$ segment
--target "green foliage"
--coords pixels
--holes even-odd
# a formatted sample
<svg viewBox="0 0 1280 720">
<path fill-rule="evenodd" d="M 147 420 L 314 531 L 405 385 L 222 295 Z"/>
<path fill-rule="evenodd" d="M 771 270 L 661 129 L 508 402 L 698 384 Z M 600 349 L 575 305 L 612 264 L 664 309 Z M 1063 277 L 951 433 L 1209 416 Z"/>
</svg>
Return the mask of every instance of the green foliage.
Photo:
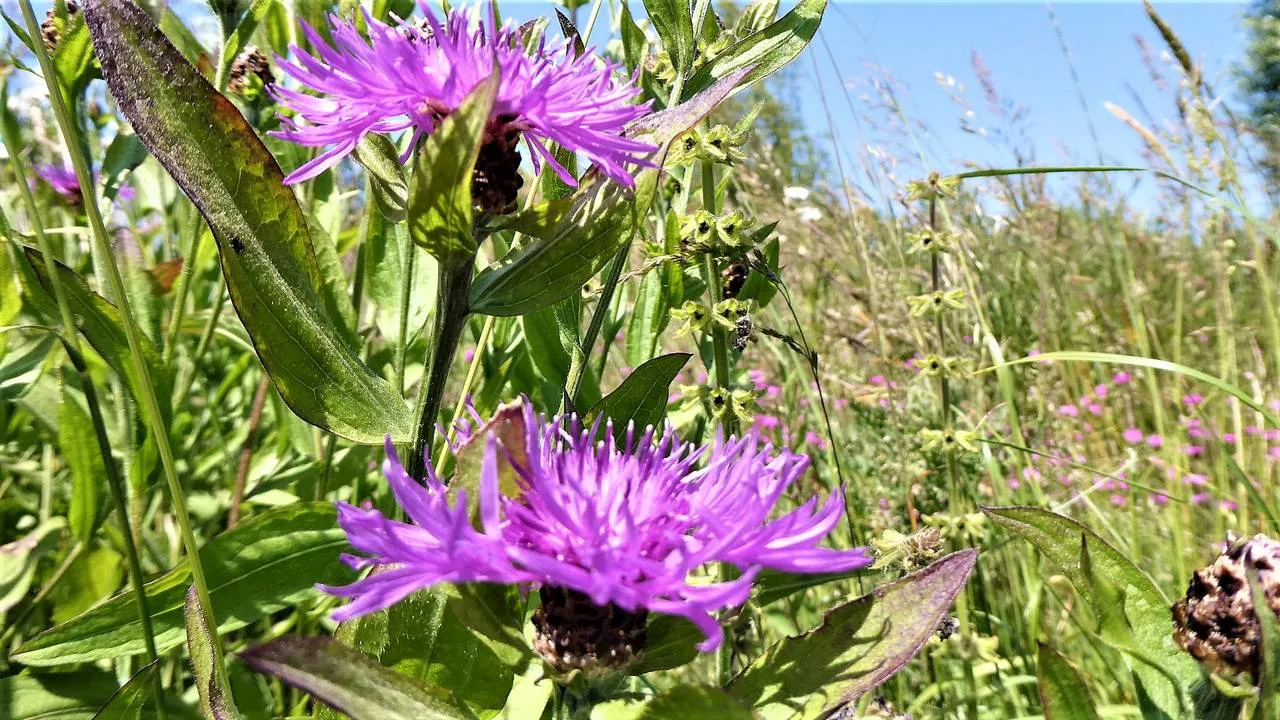
<svg viewBox="0 0 1280 720">
<path fill-rule="evenodd" d="M 336 308 L 335 287 L 324 284 L 304 216 L 278 165 L 236 108 L 208 84 L 136 6 L 123 0 L 102 0 L 86 12 L 108 83 L 139 137 L 193 199 L 214 231 L 231 297 L 259 355 L 285 400 L 303 419 L 360 442 L 380 442 L 384 436 L 405 437 L 410 433 L 410 415 L 399 394 L 367 368 L 344 338 Z"/>
</svg>

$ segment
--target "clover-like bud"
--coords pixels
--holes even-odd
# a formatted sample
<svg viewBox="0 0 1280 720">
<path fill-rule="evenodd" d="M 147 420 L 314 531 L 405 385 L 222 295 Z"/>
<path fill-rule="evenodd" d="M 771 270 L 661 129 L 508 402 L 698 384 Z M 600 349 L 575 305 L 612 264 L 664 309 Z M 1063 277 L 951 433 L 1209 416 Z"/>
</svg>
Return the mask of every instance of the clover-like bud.
<svg viewBox="0 0 1280 720">
<path fill-rule="evenodd" d="M 708 161 L 728 165 L 734 165 L 745 161 L 745 155 L 740 148 L 745 144 L 747 137 L 746 132 L 737 132 L 725 125 L 719 124 L 706 129 L 700 128 L 693 129 L 674 145 L 670 161 L 674 164 L 681 164 L 699 161 Z"/>
<path fill-rule="evenodd" d="M 1173 606 L 1174 638 L 1177 644 L 1218 675 L 1232 678 L 1246 672 L 1257 679 L 1261 657 L 1261 629 L 1253 598 L 1250 576 L 1254 577 L 1266 599 L 1269 611 L 1280 617 L 1280 542 L 1259 533 L 1249 540 L 1232 539 L 1227 549 L 1211 564 L 1194 572 L 1184 597 Z"/>
<path fill-rule="evenodd" d="M 956 289 L 945 291 L 937 291 L 907 298 L 911 316 L 922 316 L 928 314 L 941 312 L 948 309 L 963 309 L 965 293 L 964 289 Z"/>
<path fill-rule="evenodd" d="M 938 231 L 926 228 L 907 236 L 909 243 L 908 254 L 918 254 L 928 252 L 948 252 L 954 249 L 957 243 L 957 238 L 953 233 Z"/>
<path fill-rule="evenodd" d="M 934 429 L 926 428 L 919 431 L 919 436 L 923 442 L 922 449 L 927 450 L 940 450 L 948 452 L 959 450 L 978 452 L 977 439 L 977 433 L 972 431 L 949 429 Z"/>
<path fill-rule="evenodd" d="M 960 178 L 955 176 L 942 177 L 938 171 L 931 171 L 925 180 L 916 180 L 908 183 L 907 200 L 934 200 L 940 197 L 954 197 L 960 182 Z"/>
<path fill-rule="evenodd" d="M 715 215 L 705 210 L 700 210 L 692 215 L 686 217 L 682 223 L 680 232 L 682 252 L 686 254 L 711 253 L 715 255 L 738 258 L 744 255 L 750 249 L 751 239 L 747 232 L 754 224 L 754 220 L 745 216 L 738 211 Z"/>
</svg>

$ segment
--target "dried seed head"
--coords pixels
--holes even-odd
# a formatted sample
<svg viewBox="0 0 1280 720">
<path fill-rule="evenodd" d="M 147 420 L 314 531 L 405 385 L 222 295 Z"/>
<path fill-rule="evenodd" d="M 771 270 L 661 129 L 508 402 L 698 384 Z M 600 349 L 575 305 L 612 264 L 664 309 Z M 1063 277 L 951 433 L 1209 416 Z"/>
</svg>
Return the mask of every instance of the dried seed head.
<svg viewBox="0 0 1280 720">
<path fill-rule="evenodd" d="M 266 55 L 253 45 L 249 45 L 234 61 L 228 73 L 227 88 L 229 92 L 251 99 L 258 96 L 264 88 L 275 83 L 275 78 Z"/>
<path fill-rule="evenodd" d="M 723 279 L 722 294 L 725 299 L 735 299 L 741 291 L 750 273 L 750 265 L 745 261 L 740 260 L 729 265 L 723 272 Z"/>
<path fill-rule="evenodd" d="M 61 30 L 57 19 L 56 6 L 49 10 L 44 21 L 41 26 L 41 33 L 46 50 L 51 54 L 55 51 L 59 40 Z M 79 12 L 79 5 L 73 0 L 65 0 L 65 6 L 68 20 L 73 17 Z"/>
<path fill-rule="evenodd" d="M 1248 541 L 1236 540 L 1210 565 L 1197 570 L 1190 581 L 1186 595 L 1173 606 L 1174 638 L 1181 647 L 1219 675 L 1235 676 L 1245 672 L 1257 677 L 1261 655 L 1259 649 L 1261 628 L 1255 611 L 1249 577 L 1253 572 L 1266 598 L 1270 611 L 1280 616 L 1280 543 L 1260 533 Z"/>
<path fill-rule="evenodd" d="M 580 671 L 591 677 L 605 676 L 624 668 L 643 652 L 647 644 L 647 610 L 631 612 L 611 603 L 603 607 L 595 604 L 583 592 L 545 585 L 540 590 L 541 605 L 532 618 L 536 633 L 533 645 L 538 654 L 555 670 L 561 673 Z"/>
</svg>

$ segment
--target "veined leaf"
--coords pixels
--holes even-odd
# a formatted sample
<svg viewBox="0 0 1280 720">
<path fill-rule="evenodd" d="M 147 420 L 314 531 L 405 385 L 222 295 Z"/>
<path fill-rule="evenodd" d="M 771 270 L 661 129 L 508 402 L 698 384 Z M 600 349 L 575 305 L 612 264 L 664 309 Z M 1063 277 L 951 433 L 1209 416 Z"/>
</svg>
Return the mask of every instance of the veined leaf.
<svg viewBox="0 0 1280 720">
<path fill-rule="evenodd" d="M 104 482 L 106 471 L 93 426 L 88 413 L 64 385 L 59 410 L 58 444 L 62 456 L 70 469 L 71 479 L 71 494 L 67 519 L 73 536 L 81 543 L 89 542 L 103 518 L 101 499 L 105 494 Z"/>
<path fill-rule="evenodd" d="M 666 411 L 671 383 L 692 355 L 688 353 L 673 353 L 652 359 L 639 366 L 613 391 L 600 400 L 586 415 L 585 421 L 589 423 L 602 416 L 613 423 L 615 437 L 624 437 L 630 425 L 638 437 L 648 427 L 658 428 Z"/>
<path fill-rule="evenodd" d="M 279 610 L 316 595 L 315 583 L 342 584 L 354 575 L 338 558 L 348 544 L 345 535 L 336 523 L 336 511 L 327 503 L 302 503 L 262 513 L 210 541 L 199 550 L 221 634 L 235 630 Z M 126 591 L 65 623 L 57 625 L 25 642 L 13 655 L 14 660 L 34 667 L 93 661 L 141 653 L 145 648 L 133 593 Z M 157 648 L 162 653 L 182 643 L 185 637 L 184 596 L 191 582 L 189 568 L 184 563 L 146 584 Z"/>
<path fill-rule="evenodd" d="M 373 197 L 383 216 L 392 223 L 397 223 L 405 218 L 408 199 L 408 185 L 395 146 L 386 136 L 374 132 L 365 136 L 355 149 L 354 156 L 367 170 L 373 193 Z"/>
<path fill-rule="evenodd" d="M 127 0 L 91 0 L 84 4 L 84 13 L 111 92 L 143 142 L 199 208 L 215 235 L 231 299 L 264 365 L 289 407 L 306 421 L 358 442 L 381 442 L 386 435 L 407 440 L 413 426 L 411 414 L 397 391 L 363 364 L 340 330 L 341 319 L 332 315 L 325 297 L 334 290 L 324 284 L 305 218 L 291 188 L 285 186 L 279 166 L 239 112 L 190 65 L 137 5 Z"/>
<path fill-rule="evenodd" d="M 1039 647 L 1037 663 L 1038 688 L 1045 720 L 1097 720 L 1098 716 L 1088 692 L 1087 686 L 1077 670 L 1057 651 L 1042 643 Z"/>
<path fill-rule="evenodd" d="M 829 611 L 819 629 L 781 641 L 745 669 L 728 687 L 730 694 L 747 704 L 764 720 L 781 720 L 794 717 L 817 718 L 869 691 L 900 670 L 935 631 L 976 564 L 977 550 L 964 550 L 942 558 L 926 568 L 881 587 L 874 592 Z"/>
<path fill-rule="evenodd" d="M 468 720 L 469 714 L 462 709 L 432 695 L 420 684 L 405 675 L 383 666 L 373 659 L 333 639 L 322 637 L 288 637 L 244 651 L 238 658 L 257 671 L 275 676 L 290 686 L 303 690 L 354 720 Z"/>
<path fill-rule="evenodd" d="M 684 76 L 691 67 L 697 52 L 694 34 L 693 19 L 689 0 L 644 0 L 645 9 L 670 59 L 672 66 L 679 75 Z"/>
<path fill-rule="evenodd" d="M 93 720 L 136 720 L 143 716 L 145 706 L 151 698 L 155 674 L 158 670 L 158 661 L 154 661 L 138 670 L 93 717 Z M 152 715 L 154 711 L 146 713 L 148 717 Z"/>
<path fill-rule="evenodd" d="M 15 720 L 94 720 L 100 708 L 110 700 L 117 689 L 114 674 L 99 670 L 86 670 L 73 673 L 43 674 L 21 674 L 0 678 L 0 718 Z"/>
<path fill-rule="evenodd" d="M 445 119 L 417 153 L 408 194 L 408 219 L 410 235 L 415 243 L 421 246 L 444 266 L 453 267 L 473 261 L 477 246 L 473 231 L 471 183 L 486 125 L 499 87 L 500 78 L 496 71 L 493 75 L 479 84 L 458 109 Z"/>
<path fill-rule="evenodd" d="M 90 345 L 128 384 L 136 399 L 141 403 L 143 383 L 147 380 L 138 374 L 135 364 L 130 360 L 130 349 L 118 308 L 91 290 L 83 277 L 61 263 L 55 263 L 60 284 L 81 332 Z M 27 297 L 42 313 L 51 318 L 58 318 L 51 282 L 44 257 L 39 250 L 23 246 L 24 253 L 17 259 L 19 272 L 27 288 Z M 168 418 L 172 391 L 172 375 L 164 365 L 153 341 L 143 335 L 141 339 L 141 349 L 163 414 Z"/>
<path fill-rule="evenodd" d="M 714 82 L 745 68 L 751 68 L 750 73 L 740 81 L 743 86 L 760 81 L 795 59 L 808 45 L 818 30 L 828 0 L 801 0 L 796 6 L 777 21 L 739 41 L 698 70 L 687 82 L 683 96 L 690 97 L 708 87 Z"/>
<path fill-rule="evenodd" d="M 454 704 L 466 707 L 479 718 L 490 718 L 501 710 L 512 687 L 514 674 L 506 659 L 492 649 L 485 638 L 472 630 L 459 616 L 461 599 L 451 596 L 447 588 L 438 587 L 421 591 L 384 610 L 343 623 L 334 637 L 364 653 L 382 664 L 431 689 L 432 694 L 450 698 Z M 333 713 L 321 713 L 321 720 L 333 717 Z"/>
<path fill-rule="evenodd" d="M 1013 531 L 1036 547 L 1055 572 L 1067 577 L 1081 598 L 1099 618 L 1099 634 L 1105 642 L 1123 651 L 1148 700 L 1166 717 L 1177 718 L 1187 709 L 1189 695 L 1202 676 L 1197 663 L 1174 644 L 1170 627 L 1169 602 L 1150 577 L 1134 563 L 1083 525 L 1044 509 L 1029 507 L 983 508 L 996 523 Z"/>
</svg>

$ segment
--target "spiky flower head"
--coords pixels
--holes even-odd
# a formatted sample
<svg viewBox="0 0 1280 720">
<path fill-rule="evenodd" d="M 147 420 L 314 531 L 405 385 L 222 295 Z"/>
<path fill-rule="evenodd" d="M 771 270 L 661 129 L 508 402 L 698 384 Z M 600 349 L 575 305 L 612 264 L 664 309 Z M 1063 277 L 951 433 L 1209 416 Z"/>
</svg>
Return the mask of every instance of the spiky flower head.
<svg viewBox="0 0 1280 720">
<path fill-rule="evenodd" d="M 640 91 L 632 80 L 619 75 L 619 65 L 588 52 L 579 54 L 568 40 L 526 42 L 519 28 L 511 22 L 498 26 L 491 8 L 483 20 L 477 8 L 452 9 L 440 21 L 425 4 L 420 5 L 425 17 L 420 25 L 391 26 L 366 15 L 367 38 L 353 23 L 332 15 L 329 20 L 331 44 L 309 25 L 303 30 L 316 55 L 293 48 L 294 61 L 279 59 L 279 68 L 302 85 L 302 90 L 273 86 L 274 97 L 293 114 L 282 114 L 278 136 L 301 145 L 324 149 L 318 156 L 286 177 L 287 184 L 310 180 L 352 152 L 366 134 L 412 132 L 408 153 L 420 137 L 431 134 L 496 69 L 501 79 L 486 132 L 486 143 L 508 163 L 520 164 L 514 147 L 522 137 L 537 173 L 545 163 L 572 186 L 576 178 L 553 157 L 548 142 L 585 156 L 610 178 L 629 187 L 634 186 L 628 165 L 648 165 L 653 146 L 622 135 L 625 125 L 648 113 L 649 105 L 634 103 Z"/>
<path fill-rule="evenodd" d="M 585 429 L 574 416 L 547 420 L 526 406 L 516 414 L 518 430 L 485 437 L 476 508 L 471 507 L 465 489 L 447 489 L 430 469 L 424 485 L 407 476 L 389 441 L 384 471 L 410 523 L 392 521 L 378 511 L 339 503 L 339 522 L 361 557 L 347 558 L 356 568 L 382 568 L 349 586 L 323 589 L 353 600 L 333 615 L 339 621 L 383 609 L 419 590 L 440 583 L 510 583 L 543 588 L 543 600 L 559 605 L 543 613 L 542 642 L 534 644 L 554 667 L 565 663 L 559 652 L 574 639 L 572 629 L 563 627 L 566 616 L 583 626 L 582 607 L 597 607 L 600 621 L 628 643 L 627 657 L 643 639 L 632 616 L 651 612 L 688 618 L 704 633 L 703 651 L 719 646 L 724 636 L 715 612 L 744 603 L 757 573 L 765 568 L 802 573 L 846 571 L 871 564 L 867 549 L 833 550 L 818 545 L 840 520 L 844 498 L 835 492 L 821 506 L 815 497 L 775 517 L 781 498 L 808 469 L 808 457 L 762 443 L 754 433 L 700 449 L 681 443 L 673 431 L 623 434 L 621 441 L 599 424 Z M 730 563 L 742 572 L 735 579 L 718 579 L 708 570 L 717 563 Z M 594 648 L 602 663 L 611 659 Z"/>
<path fill-rule="evenodd" d="M 1259 533 L 1248 541 L 1236 540 L 1210 565 L 1195 571 L 1185 596 L 1173 606 L 1174 638 L 1179 645 L 1217 674 L 1228 676 L 1249 673 L 1257 678 L 1260 660 L 1261 629 L 1253 600 L 1250 576 L 1259 584 L 1269 606 L 1268 610 L 1280 617 L 1280 542 Z"/>
</svg>

